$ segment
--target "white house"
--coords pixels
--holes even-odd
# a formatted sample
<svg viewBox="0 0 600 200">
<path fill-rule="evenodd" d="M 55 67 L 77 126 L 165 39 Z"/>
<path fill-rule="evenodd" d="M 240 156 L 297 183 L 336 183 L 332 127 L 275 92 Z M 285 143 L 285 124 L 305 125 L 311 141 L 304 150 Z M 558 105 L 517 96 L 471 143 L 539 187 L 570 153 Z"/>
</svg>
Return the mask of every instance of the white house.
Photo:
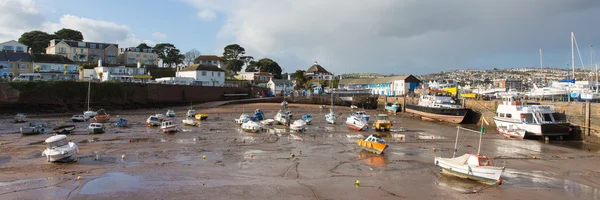
<svg viewBox="0 0 600 200">
<path fill-rule="evenodd" d="M 94 68 L 96 74 L 100 75 L 100 72 L 102 72 L 102 76 L 100 78 L 101 81 L 107 81 L 109 80 L 125 82 L 146 82 L 153 77 L 149 76 L 145 69 L 141 67 L 141 63 L 139 61 L 136 68 L 130 67 L 120 66 L 112 67 L 102 66 L 102 62 L 100 59 L 98 62 L 98 67 Z"/>
<path fill-rule="evenodd" d="M 271 78 L 267 84 L 267 88 L 271 88 L 270 89 L 273 94 L 273 95 L 277 96 L 281 95 L 285 92 L 286 95 L 290 95 L 294 88 L 294 82 L 291 80 L 287 79 L 273 79 Z"/>
<path fill-rule="evenodd" d="M 36 72 L 42 75 L 42 80 L 78 80 L 79 74 L 78 65 L 73 61 L 65 57 L 60 55 L 40 54 L 32 54 L 32 62 L 34 67 L 33 72 Z"/>
<path fill-rule="evenodd" d="M 204 86 L 223 86 L 225 81 L 225 71 L 214 65 L 209 65 L 193 64 L 177 72 L 176 73 L 176 77 L 184 77 L 193 78 L 197 84 L 198 83 Z"/>
<path fill-rule="evenodd" d="M 28 51 L 28 46 L 18 42 L 14 40 L 11 40 L 6 42 L 0 43 L 0 51 L 9 51 L 16 52 L 27 53 Z"/>
<path fill-rule="evenodd" d="M 222 59 L 215 55 L 202 55 L 194 59 L 194 64 L 207 65 L 211 65 L 216 66 L 219 68 L 223 68 L 223 66 L 224 64 Z"/>
<path fill-rule="evenodd" d="M 422 82 L 415 77 L 411 75 L 407 76 L 395 76 L 372 79 L 341 79 L 338 85 L 339 89 L 354 90 L 370 90 L 370 94 L 393 96 L 399 96 L 408 94 L 413 93 L 415 88 Z"/>
</svg>

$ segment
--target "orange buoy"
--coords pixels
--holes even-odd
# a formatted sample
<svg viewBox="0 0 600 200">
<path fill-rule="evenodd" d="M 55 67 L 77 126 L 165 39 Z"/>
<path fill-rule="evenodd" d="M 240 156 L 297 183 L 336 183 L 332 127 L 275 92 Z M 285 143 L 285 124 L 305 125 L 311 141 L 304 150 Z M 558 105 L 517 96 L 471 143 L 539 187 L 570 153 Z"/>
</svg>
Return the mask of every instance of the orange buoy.
<svg viewBox="0 0 600 200">
<path fill-rule="evenodd" d="M 254 154 L 250 154 L 250 158 L 253 158 L 254 156 Z"/>
</svg>

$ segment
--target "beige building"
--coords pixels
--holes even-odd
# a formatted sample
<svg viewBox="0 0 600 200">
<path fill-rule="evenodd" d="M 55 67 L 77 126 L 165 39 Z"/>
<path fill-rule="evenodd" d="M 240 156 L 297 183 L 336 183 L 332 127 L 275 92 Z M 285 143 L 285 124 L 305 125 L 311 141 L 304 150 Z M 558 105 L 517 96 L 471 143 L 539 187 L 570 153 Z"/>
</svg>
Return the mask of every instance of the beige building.
<svg viewBox="0 0 600 200">
<path fill-rule="evenodd" d="M 104 63 L 111 64 L 117 64 L 118 44 L 101 43 L 93 42 L 74 41 L 66 40 L 55 39 L 51 40 L 49 45 L 46 49 L 46 54 L 61 55 L 66 57 L 76 62 L 96 62 L 101 59 Z"/>
<path fill-rule="evenodd" d="M 152 49 L 141 49 L 134 47 L 130 47 L 128 48 L 123 48 L 119 49 L 119 51 L 118 62 L 122 64 L 127 65 L 137 64 L 138 62 L 144 65 L 158 65 L 158 54 Z"/>
</svg>

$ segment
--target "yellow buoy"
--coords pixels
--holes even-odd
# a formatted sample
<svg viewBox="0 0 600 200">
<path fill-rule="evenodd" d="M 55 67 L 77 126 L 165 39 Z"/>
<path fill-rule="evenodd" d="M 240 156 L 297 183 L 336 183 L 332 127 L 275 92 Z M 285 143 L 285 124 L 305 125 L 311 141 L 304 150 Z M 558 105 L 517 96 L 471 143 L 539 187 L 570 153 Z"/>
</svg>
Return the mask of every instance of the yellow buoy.
<svg viewBox="0 0 600 200">
<path fill-rule="evenodd" d="M 82 178 L 83 177 L 79 176 L 78 175 L 77 180 L 81 180 Z"/>
<path fill-rule="evenodd" d="M 537 156 L 533 155 L 535 156 L 532 156 L 533 159 L 537 159 Z"/>
<path fill-rule="evenodd" d="M 292 152 L 290 155 L 291 158 L 294 158 L 295 156 Z"/>
<path fill-rule="evenodd" d="M 357 186 L 360 186 L 360 181 L 358 178 L 355 182 L 356 187 Z"/>
<path fill-rule="evenodd" d="M 206 160 L 206 155 L 203 155 L 203 160 Z"/>
</svg>

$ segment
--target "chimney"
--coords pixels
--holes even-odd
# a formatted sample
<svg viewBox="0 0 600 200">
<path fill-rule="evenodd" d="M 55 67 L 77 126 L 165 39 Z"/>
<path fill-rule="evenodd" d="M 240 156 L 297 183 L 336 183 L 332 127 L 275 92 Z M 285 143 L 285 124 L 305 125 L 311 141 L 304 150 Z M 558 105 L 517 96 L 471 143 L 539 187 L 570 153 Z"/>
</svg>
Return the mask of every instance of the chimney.
<svg viewBox="0 0 600 200">
<path fill-rule="evenodd" d="M 288 80 L 291 80 L 291 74 L 288 74 Z"/>
<path fill-rule="evenodd" d="M 102 61 L 100 58 L 98 61 L 98 67 L 102 67 Z"/>
<path fill-rule="evenodd" d="M 141 68 L 141 62 L 139 60 L 137 63 L 137 68 Z"/>
</svg>

